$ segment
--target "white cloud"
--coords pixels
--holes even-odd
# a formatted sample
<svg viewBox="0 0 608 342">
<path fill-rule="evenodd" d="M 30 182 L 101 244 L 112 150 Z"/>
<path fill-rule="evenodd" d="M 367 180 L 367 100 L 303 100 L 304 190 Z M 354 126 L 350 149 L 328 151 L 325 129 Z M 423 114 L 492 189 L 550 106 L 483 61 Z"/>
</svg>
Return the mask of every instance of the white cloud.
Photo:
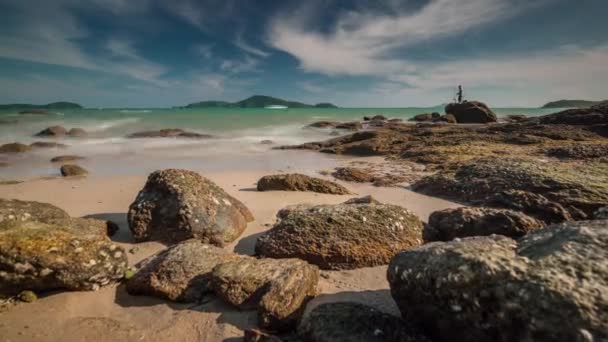
<svg viewBox="0 0 608 342">
<path fill-rule="evenodd" d="M 258 71 L 257 67 L 260 61 L 256 59 L 249 56 L 245 56 L 243 60 L 229 59 L 231 60 L 224 60 L 220 65 L 220 69 L 223 71 L 233 73 L 254 72 Z"/>
<path fill-rule="evenodd" d="M 266 57 L 270 56 L 270 53 L 268 52 L 252 46 L 250 45 L 243 39 L 242 34 L 238 34 L 236 39 L 234 43 L 237 47 L 247 52 L 255 55 L 261 57 Z"/>
</svg>

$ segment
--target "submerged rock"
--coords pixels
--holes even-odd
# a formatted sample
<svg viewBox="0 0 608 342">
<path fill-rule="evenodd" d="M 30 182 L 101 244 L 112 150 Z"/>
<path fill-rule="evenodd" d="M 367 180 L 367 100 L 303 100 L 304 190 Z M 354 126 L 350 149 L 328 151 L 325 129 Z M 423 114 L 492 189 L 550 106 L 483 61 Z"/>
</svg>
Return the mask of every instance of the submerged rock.
<svg viewBox="0 0 608 342">
<path fill-rule="evenodd" d="M 205 244 L 199 240 L 191 239 L 174 245 L 145 260 L 139 265 L 139 269 L 127 283 L 127 293 L 134 295 L 144 295 L 155 296 L 181 302 L 196 302 L 201 300 L 203 296 L 210 292 L 209 279 L 211 272 L 218 264 L 239 258 L 239 256 L 214 246 Z"/>
<path fill-rule="evenodd" d="M 38 141 L 31 144 L 30 145 L 31 148 L 65 148 L 69 146 L 67 145 L 55 142 Z"/>
<path fill-rule="evenodd" d="M 477 236 L 486 236 L 494 234 L 502 235 L 514 238 L 518 238 L 531 231 L 544 227 L 543 223 L 520 212 L 506 209 L 476 208 L 466 207 L 442 210 L 434 212 L 430 215 L 428 224 L 424 227 L 423 236 L 425 242 L 436 241 L 448 241 L 458 238 Z"/>
<path fill-rule="evenodd" d="M 446 114 L 452 114 L 456 119 L 458 123 L 484 123 L 497 122 L 497 117 L 487 105 L 481 102 L 475 101 L 466 101 L 462 103 L 451 103 L 446 106 L 445 109 Z"/>
<path fill-rule="evenodd" d="M 352 122 L 347 122 L 325 121 L 319 121 L 308 125 L 304 128 L 329 128 L 349 130 L 360 130 L 364 127 L 360 122 L 356 121 Z"/>
<path fill-rule="evenodd" d="M 88 135 L 87 131 L 81 128 L 71 128 L 67 133 L 69 136 L 74 137 L 84 137 Z"/>
<path fill-rule="evenodd" d="M 217 295 L 226 301 L 242 309 L 257 308 L 259 315 L 259 323 L 261 327 L 282 330 L 293 328 L 297 323 L 307 301 L 316 295 L 316 291 L 319 275 L 319 271 L 317 267 L 297 259 L 259 259 L 246 257 L 238 260 L 226 262 L 215 267 L 211 274 L 211 286 Z"/>
<path fill-rule="evenodd" d="M 604 295 L 608 290 L 608 221 L 588 221 L 557 225 L 532 232 L 516 242 L 510 238 L 498 236 L 469 238 L 445 243 L 433 243 L 401 252 L 392 260 L 387 272 L 392 295 L 400 309 L 404 320 L 421 328 L 435 340 L 442 341 L 583 341 L 604 340 L 608 338 L 608 297 Z"/>
<path fill-rule="evenodd" d="M 62 175 L 62 176 L 66 177 L 75 176 L 84 176 L 88 174 L 88 171 L 82 167 L 78 165 L 72 164 L 65 164 L 61 166 L 60 171 Z"/>
<path fill-rule="evenodd" d="M 279 222 L 265 234 L 258 238 L 255 249 L 257 255 L 275 258 L 297 258 L 305 260 L 324 269 L 350 269 L 387 264 L 395 253 L 403 249 L 420 245 L 422 241 L 422 222 L 412 213 L 406 209 L 398 206 L 385 204 L 340 204 L 309 206 L 303 205 L 288 207 L 278 212 Z"/>
<path fill-rule="evenodd" d="M 350 302 L 338 302 L 322 304 L 314 308 L 299 326 L 298 333 L 305 341 L 322 342 L 361 341 L 394 342 L 425 342 L 430 341 L 398 317 L 380 311 L 376 309 L 362 304 Z"/>
<path fill-rule="evenodd" d="M 5 144 L 0 146 L 0 153 L 22 153 L 31 150 L 31 146 L 27 145 L 15 142 L 17 143 L 11 143 Z"/>
<path fill-rule="evenodd" d="M 245 228 L 248 222 L 253 221 L 253 216 L 244 204 L 228 194 L 213 182 L 192 171 L 173 169 L 168 169 L 151 173 L 145 185 L 129 208 L 128 217 L 129 226 L 134 237 L 138 241 L 156 240 L 168 243 L 174 243 L 192 238 L 198 239 L 204 242 L 220 246 L 237 239 Z"/>
<path fill-rule="evenodd" d="M 51 159 L 50 161 L 54 163 L 62 162 L 66 162 L 80 160 L 86 159 L 85 157 L 74 155 L 60 155 L 62 156 L 57 156 Z"/>
<path fill-rule="evenodd" d="M 145 131 L 133 133 L 127 136 L 127 138 L 191 138 L 200 139 L 209 138 L 213 138 L 213 135 L 194 133 L 196 132 L 188 132 L 181 129 L 163 129 L 156 131 Z"/>
<path fill-rule="evenodd" d="M 60 289 L 77 290 L 95 290 L 102 286 L 122 278 L 127 267 L 127 259 L 124 250 L 101 235 L 96 225 L 98 221 L 67 220 L 60 223 L 49 224 L 31 220 L 5 220 L 0 225 L 0 293 L 15 294 L 24 290 L 41 291 Z M 92 227 L 87 226 L 87 222 L 93 223 Z"/>
<path fill-rule="evenodd" d="M 68 131 L 62 126 L 51 126 L 37 133 L 35 136 L 44 136 L 57 137 L 61 137 L 66 135 Z"/>
<path fill-rule="evenodd" d="M 257 184 L 257 191 L 308 191 L 321 193 L 341 195 L 350 194 L 350 191 L 341 185 L 333 182 L 300 174 L 284 174 L 280 175 L 271 175 L 262 177 Z"/>
</svg>

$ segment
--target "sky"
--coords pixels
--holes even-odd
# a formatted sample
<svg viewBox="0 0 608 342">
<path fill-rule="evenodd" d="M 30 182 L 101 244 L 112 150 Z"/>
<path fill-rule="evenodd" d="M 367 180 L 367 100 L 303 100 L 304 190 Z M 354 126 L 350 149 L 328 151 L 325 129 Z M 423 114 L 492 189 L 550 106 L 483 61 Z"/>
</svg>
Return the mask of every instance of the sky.
<svg viewBox="0 0 608 342">
<path fill-rule="evenodd" d="M 257 93 L 310 103 L 331 102 L 344 107 L 399 107 L 432 106 L 451 101 L 459 83 L 464 86 L 466 98 L 480 100 L 497 107 L 535 107 L 556 99 L 608 99 L 608 0 L 305 0 L 0 0 L 0 103 L 45 103 L 62 100 L 77 102 L 89 107 L 172 107 L 204 100 L 236 101 Z"/>
</svg>

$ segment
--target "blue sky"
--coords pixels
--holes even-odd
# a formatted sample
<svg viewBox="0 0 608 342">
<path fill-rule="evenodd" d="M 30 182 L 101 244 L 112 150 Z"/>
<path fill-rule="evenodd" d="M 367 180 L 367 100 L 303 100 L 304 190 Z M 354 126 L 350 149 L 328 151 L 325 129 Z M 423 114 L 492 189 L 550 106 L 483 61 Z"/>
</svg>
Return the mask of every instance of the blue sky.
<svg viewBox="0 0 608 342">
<path fill-rule="evenodd" d="M 538 106 L 550 100 L 565 98 L 604 99 L 608 97 L 608 1 L 604 0 L 395 0 L 376 1 L 347 0 L 208 0 L 0 0 L 0 103 L 44 103 L 59 100 L 75 101 L 90 107 L 146 107 L 175 106 L 208 99 L 235 101 L 254 94 L 263 94 L 314 103 L 328 101 L 347 107 L 383 107 L 430 106 L 450 101 L 456 86 L 463 83 L 467 97 L 484 101 L 494 106 Z"/>
</svg>

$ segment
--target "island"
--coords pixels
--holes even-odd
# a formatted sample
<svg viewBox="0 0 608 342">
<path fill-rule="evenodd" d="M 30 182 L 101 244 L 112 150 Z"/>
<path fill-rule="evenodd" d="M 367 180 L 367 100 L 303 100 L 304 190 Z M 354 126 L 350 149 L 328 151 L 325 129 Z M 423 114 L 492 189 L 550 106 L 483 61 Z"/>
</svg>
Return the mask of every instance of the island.
<svg viewBox="0 0 608 342">
<path fill-rule="evenodd" d="M 598 104 L 603 101 L 576 100 L 560 100 L 556 101 L 550 102 L 546 104 L 541 108 L 584 108 L 592 106 Z"/>
<path fill-rule="evenodd" d="M 69 102 L 63 101 L 61 102 L 55 102 L 43 105 L 27 104 L 0 104 L 0 110 L 6 110 L 19 111 L 20 114 L 49 114 L 49 110 L 55 110 L 78 109 L 84 108 L 80 104 Z"/>
<path fill-rule="evenodd" d="M 259 95 L 255 95 L 237 102 L 215 101 L 203 101 L 189 104 L 181 108 L 257 108 L 263 108 L 271 106 L 279 106 L 291 108 L 339 108 L 331 103 L 321 103 L 314 105 L 306 104 L 299 102 L 286 100 L 269 96 Z"/>
</svg>

